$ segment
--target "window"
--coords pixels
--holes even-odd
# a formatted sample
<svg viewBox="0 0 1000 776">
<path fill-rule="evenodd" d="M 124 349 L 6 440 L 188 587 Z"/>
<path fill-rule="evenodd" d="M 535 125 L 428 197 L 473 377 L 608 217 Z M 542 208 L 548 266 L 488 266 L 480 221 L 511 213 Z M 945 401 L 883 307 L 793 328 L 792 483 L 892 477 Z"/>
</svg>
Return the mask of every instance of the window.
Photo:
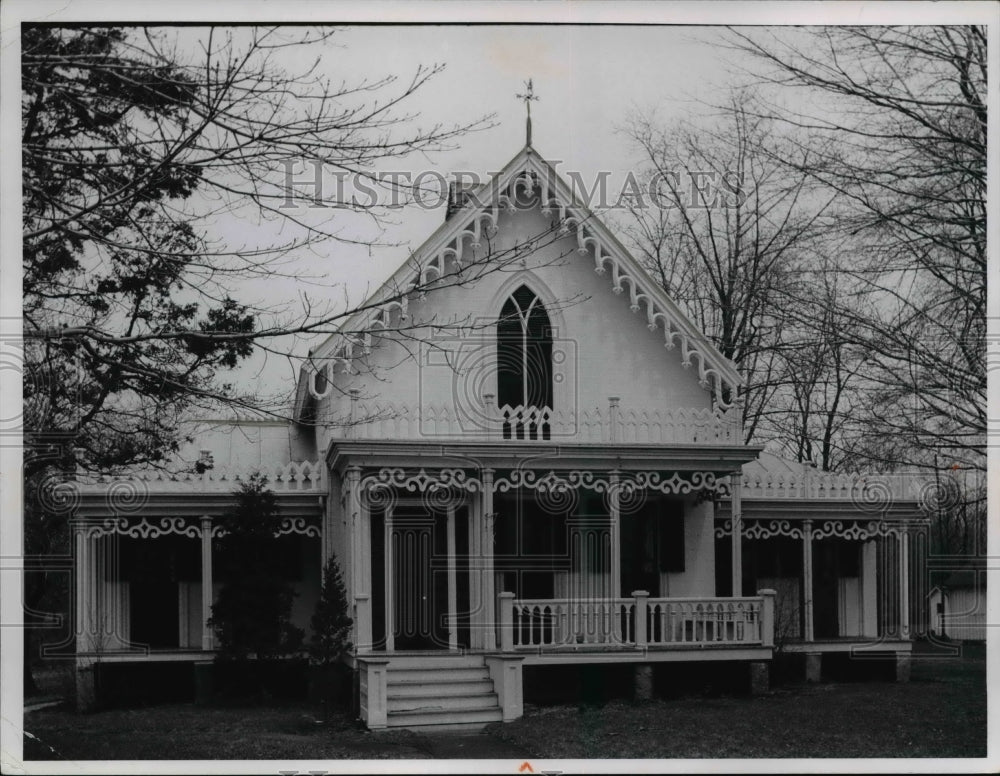
<svg viewBox="0 0 1000 776">
<path fill-rule="evenodd" d="M 661 499 L 657 524 L 658 528 L 659 550 L 658 557 L 660 571 L 678 573 L 685 571 L 685 523 L 683 502 L 670 499 Z"/>
<path fill-rule="evenodd" d="M 503 306 L 497 328 L 498 380 L 497 401 L 500 408 L 509 407 L 520 411 L 508 413 L 504 420 L 504 438 L 549 438 L 548 418 L 543 409 L 551 409 L 553 404 L 552 329 L 549 317 L 537 295 L 526 286 L 520 286 Z"/>
</svg>

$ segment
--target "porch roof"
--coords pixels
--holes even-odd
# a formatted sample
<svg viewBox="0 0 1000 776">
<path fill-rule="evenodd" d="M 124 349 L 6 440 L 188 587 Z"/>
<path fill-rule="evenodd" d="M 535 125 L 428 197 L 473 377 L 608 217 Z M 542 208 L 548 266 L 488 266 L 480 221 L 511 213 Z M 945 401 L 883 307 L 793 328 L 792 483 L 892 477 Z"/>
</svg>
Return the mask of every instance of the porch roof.
<svg viewBox="0 0 1000 776">
<path fill-rule="evenodd" d="M 81 519 L 115 517 L 136 518 L 181 517 L 185 518 L 218 517 L 233 509 L 234 498 L 231 492 L 207 492 L 191 489 L 187 491 L 161 492 L 150 491 L 138 494 L 136 502 L 126 506 L 115 503 L 114 491 L 107 483 L 80 491 L 74 513 L 75 517 Z M 325 492 L 279 492 L 275 492 L 279 516 L 284 517 L 300 517 L 321 519 Z"/>
<path fill-rule="evenodd" d="M 916 500 L 902 500 L 876 505 L 864 505 L 853 499 L 811 499 L 792 496 L 771 499 L 748 497 L 745 490 L 740 500 L 742 520 L 777 520 L 799 522 L 806 520 L 820 521 L 827 520 L 859 520 L 863 521 L 882 520 L 911 522 L 916 521 L 927 521 L 927 517 Z M 731 499 L 727 495 L 717 502 L 714 518 L 727 520 L 732 518 Z"/>
<path fill-rule="evenodd" d="M 718 474 L 739 472 L 743 464 L 754 459 L 763 448 L 759 446 L 723 446 L 591 443 L 558 443 L 512 441 L 483 442 L 402 440 L 340 440 L 332 443 L 327 454 L 327 462 L 331 471 L 342 472 L 349 466 L 386 467 L 530 469 L 562 470 L 573 469 L 612 471 L 708 471 Z"/>
<path fill-rule="evenodd" d="M 806 464 L 782 458 L 769 452 L 762 452 L 759 457 L 742 467 L 741 510 L 743 519 L 820 520 L 906 520 L 925 519 L 924 504 L 935 495 L 928 487 L 934 483 L 913 472 L 888 474 L 868 473 L 843 474 L 819 471 Z M 722 494 L 716 509 L 716 518 L 731 518 L 731 502 L 728 494 Z"/>
</svg>

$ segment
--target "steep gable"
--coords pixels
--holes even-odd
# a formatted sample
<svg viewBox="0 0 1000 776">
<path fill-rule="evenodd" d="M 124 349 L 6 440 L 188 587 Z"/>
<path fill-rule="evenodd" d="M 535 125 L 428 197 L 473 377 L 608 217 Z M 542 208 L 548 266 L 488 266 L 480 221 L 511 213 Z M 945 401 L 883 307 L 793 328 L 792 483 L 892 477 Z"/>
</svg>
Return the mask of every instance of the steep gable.
<svg viewBox="0 0 1000 776">
<path fill-rule="evenodd" d="M 643 314 L 649 331 L 662 330 L 664 350 L 671 351 L 679 345 L 680 362 L 685 368 L 696 367 L 700 387 L 712 392 L 717 407 L 730 407 L 726 393 L 733 397 L 741 379 L 733 363 L 723 357 L 596 215 L 576 199 L 572 187 L 530 146 L 525 146 L 493 179 L 469 194 L 467 204 L 452 214 L 364 304 L 341 328 L 342 333 L 333 335 L 311 354 L 314 361 L 349 367 L 354 359 L 369 352 L 378 332 L 407 319 L 410 299 L 414 294 L 433 293 L 433 280 L 467 271 L 469 253 L 481 247 L 483 240 L 496 232 L 502 212 L 516 212 L 519 193 L 536 192 L 541 214 L 554 219 L 561 234 L 575 239 L 577 254 L 590 257 L 596 275 L 609 277 L 611 289 L 634 314 Z M 314 394 L 316 375 L 314 371 L 299 383 L 296 400 L 296 418 L 306 413 L 310 394 Z M 470 269 L 470 280 L 483 269 Z"/>
</svg>

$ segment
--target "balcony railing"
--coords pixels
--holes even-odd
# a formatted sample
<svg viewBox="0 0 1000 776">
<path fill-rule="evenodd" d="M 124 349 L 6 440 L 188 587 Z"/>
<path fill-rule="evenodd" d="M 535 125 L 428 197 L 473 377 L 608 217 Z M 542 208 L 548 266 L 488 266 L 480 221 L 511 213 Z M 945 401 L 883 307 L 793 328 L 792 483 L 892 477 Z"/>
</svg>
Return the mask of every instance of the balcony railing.
<svg viewBox="0 0 1000 776">
<path fill-rule="evenodd" d="M 798 472 L 767 472 L 759 464 L 751 463 L 744 468 L 742 479 L 742 498 L 747 499 L 767 500 L 782 499 L 834 500 L 855 502 L 861 511 L 877 512 L 888 504 L 905 500 L 932 502 L 947 496 L 948 492 L 932 479 L 920 473 L 872 474 L 855 473 L 845 474 L 812 471 L 808 469 Z"/>
<path fill-rule="evenodd" d="M 606 407 L 561 409 L 557 408 L 484 404 L 474 408 L 445 404 L 398 404 L 353 400 L 347 416 L 331 417 L 329 433 L 353 439 L 467 439 L 475 441 L 554 441 L 671 444 L 735 445 L 742 443 L 741 413 L 734 409 L 724 412 L 707 408 L 668 408 L 648 409 L 621 407 L 613 397 Z"/>
<path fill-rule="evenodd" d="M 136 468 L 120 474 L 89 475 L 81 474 L 76 477 L 76 482 L 81 489 L 106 489 L 113 483 L 128 483 L 145 491 L 203 492 L 208 491 L 231 492 L 252 476 L 258 474 L 266 477 L 267 487 L 276 492 L 326 492 L 326 467 L 323 461 L 295 461 L 271 466 L 215 467 L 193 472 L 191 466 L 180 469 L 162 468 Z"/>
<path fill-rule="evenodd" d="M 649 647 L 718 646 L 773 646 L 775 591 L 763 589 L 756 597 L 722 598 L 649 598 L 647 593 L 638 590 L 629 598 L 589 599 L 515 599 L 513 593 L 500 594 L 499 639 L 503 651 L 532 650 L 558 650 L 602 647 L 645 648 Z"/>
</svg>

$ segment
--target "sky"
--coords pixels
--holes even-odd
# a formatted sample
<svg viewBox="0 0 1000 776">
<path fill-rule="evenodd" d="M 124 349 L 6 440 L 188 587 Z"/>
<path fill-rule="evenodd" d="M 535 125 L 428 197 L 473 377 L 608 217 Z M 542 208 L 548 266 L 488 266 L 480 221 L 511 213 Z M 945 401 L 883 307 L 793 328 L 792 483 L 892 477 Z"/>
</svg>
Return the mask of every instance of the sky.
<svg viewBox="0 0 1000 776">
<path fill-rule="evenodd" d="M 495 113 L 495 127 L 460 138 L 452 150 L 411 158 L 393 168 L 416 173 L 433 169 L 446 176 L 459 170 L 485 174 L 500 169 L 525 143 L 523 83 L 531 77 L 538 100 L 532 104 L 533 146 L 563 172 L 576 171 L 586 182 L 605 169 L 618 181 L 631 171 L 639 173 L 640 157 L 621 130 L 632 113 L 654 111 L 662 123 L 708 115 L 712 101 L 724 100 L 731 86 L 745 82 L 740 55 L 722 46 L 725 23 L 955 22 L 958 4 L 800 3 L 502 3 L 366 4 L 327 2 L 296 3 L 202 2 L 179 0 L 171 5 L 170 20 L 253 21 L 272 22 L 286 17 L 303 24 L 364 20 L 364 24 L 340 24 L 332 45 L 326 48 L 319 67 L 334 80 L 349 83 L 395 74 L 403 84 L 418 67 L 442 63 L 447 67 L 408 101 L 416 125 L 464 123 Z M 322 273 L 333 294 L 357 303 L 379 286 L 440 223 L 445 213 L 440 209 L 410 209 L 395 213 L 382 241 L 395 245 L 370 249 L 331 241 L 317 253 L 301 256 L 303 273 Z M 130 20 L 165 21 L 156 4 L 140 6 L 114 2 L 20 3 L 5 8 L 50 21 Z M 271 394 L 293 390 L 296 362 L 257 355 L 232 376 L 236 384 Z M 304 284 L 293 279 L 237 289 L 241 299 L 266 305 L 298 302 Z M 238 244 L 265 242 L 274 233 L 243 218 L 217 223 L 218 232 Z M 400 26 L 370 23 L 404 18 L 490 21 L 617 22 L 609 24 L 429 24 Z M 298 59 L 284 52 L 286 68 L 294 70 L 313 61 L 314 51 L 303 51 Z M 17 110 L 4 113 L 5 131 L 17 135 Z M 199 28 L 178 28 L 177 36 L 193 45 Z M 301 356 L 318 340 L 285 343 Z M 349 237 L 357 224 L 345 220 L 343 227 Z M 986 4 L 968 5 L 980 12 Z"/>
<path fill-rule="evenodd" d="M 424 121 L 462 122 L 495 111 L 498 123 L 494 129 L 464 138 L 458 149 L 414 161 L 412 169 L 495 171 L 515 154 L 524 143 L 524 107 L 515 96 L 532 77 L 539 100 L 533 104 L 534 145 L 544 157 L 563 160 L 562 170 L 578 170 L 585 178 L 600 169 L 627 171 L 638 159 L 617 130 L 632 109 L 657 108 L 664 119 L 693 115 L 737 77 L 728 70 L 727 54 L 715 44 L 719 29 L 688 27 L 469 27 L 457 25 L 445 27 L 347 27 L 342 34 L 343 48 L 323 62 L 333 76 L 408 74 L 420 63 L 445 62 L 448 67 L 411 102 Z M 768 24 L 821 23 L 952 23 L 969 20 L 970 12 L 991 23 L 991 47 L 998 43 L 995 3 L 888 3 L 868 2 L 750 3 L 458 2 L 400 4 L 285 0 L 265 3 L 254 0 L 173 0 L 169 3 L 136 3 L 132 0 L 8 0 L 0 5 L 0 106 L 0 180 L 4 207 L 0 209 L 0 342 L 20 338 L 20 170 L 20 88 L 16 28 L 22 18 L 52 22 L 109 21 L 273 21 L 275 17 L 320 22 L 362 19 L 409 18 L 576 21 L 678 21 Z M 354 297 L 384 280 L 439 223 L 444 213 L 415 210 L 406 214 L 390 237 L 404 245 L 370 253 L 332 244 L 327 257 L 331 276 L 346 284 Z M 10 419 L 19 417 L 22 380 L 14 362 L 0 351 L 0 431 L 12 428 Z M 264 390 L 291 390 L 293 376 L 286 364 L 272 360 L 264 366 L 258 360 L 241 370 L 236 379 L 249 385 L 259 376 Z M 0 467 L 16 484 L 4 489 L 4 512 L 18 512 L 19 445 L 0 445 Z M 5 709 L 20 681 L 20 660 L 3 661 Z M 5 717 L 0 734 L 4 751 L 19 752 L 21 731 Z M 0 530 L 5 546 L 20 546 L 20 520 L 2 520 Z M 997 341 L 996 321 L 1000 319 L 1000 295 L 990 294 L 991 354 Z M 297 297 L 292 283 L 259 291 L 275 301 Z M 991 223 L 991 272 L 996 269 L 997 221 Z M 855 770 L 871 766 L 833 760 L 823 766 Z M 17 585 L 7 585 L 3 605 L 16 604 Z M 251 225 L 232 225 L 233 232 L 252 239 Z M 74 764 L 78 772 L 100 772 L 100 764 Z M 995 182 L 999 155 L 991 153 L 990 176 Z M 996 405 L 996 380 L 991 380 L 991 407 Z M 187 768 L 196 773 L 207 764 L 192 762 Z M 909 768 L 928 769 L 928 764 L 911 761 Z M 991 554 L 997 554 L 995 536 L 991 535 Z M 950 764 L 933 763 L 930 767 L 950 769 Z M 21 637 L 3 643 L 13 649 Z M 788 768 L 809 767 L 795 760 Z"/>
<path fill-rule="evenodd" d="M 393 26 L 344 26 L 323 55 L 321 69 L 335 80 L 349 83 L 394 74 L 404 83 L 419 67 L 443 63 L 446 67 L 410 98 L 407 109 L 418 114 L 412 125 L 467 123 L 494 113 L 494 127 L 459 138 L 453 149 L 394 162 L 391 169 L 416 174 L 430 169 L 448 177 L 460 170 L 485 176 L 500 169 L 525 145 L 525 104 L 517 95 L 525 93 L 525 81 L 532 79 L 537 100 L 532 103 L 533 146 L 562 172 L 576 171 L 588 185 L 602 169 L 611 172 L 611 192 L 631 169 L 638 174 L 640 157 L 621 130 L 632 113 L 654 110 L 663 122 L 712 112 L 709 104 L 742 78 L 717 44 L 724 33 L 719 27 L 459 25 Z M 355 303 L 379 286 L 442 222 L 444 206 L 435 209 L 411 208 L 394 213 L 382 240 L 393 245 L 371 249 L 331 242 L 323 269 L 331 281 L 344 284 L 349 299 Z M 294 366 L 269 356 L 265 365 L 259 356 L 240 369 L 239 384 L 257 381 L 263 391 L 292 389 Z M 279 296 L 294 298 L 298 291 L 293 281 L 281 285 L 270 281 L 260 297 L 262 304 Z M 291 71 L 311 62 L 316 52 L 311 49 L 281 62 Z M 246 241 L 246 223 L 232 223 L 230 237 Z M 355 236 L 349 217 L 337 214 L 348 234 Z M 302 355 L 317 339 L 294 346 Z M 310 258 L 312 271 L 324 259 Z M 312 174 L 302 167 L 302 179 Z"/>
</svg>

